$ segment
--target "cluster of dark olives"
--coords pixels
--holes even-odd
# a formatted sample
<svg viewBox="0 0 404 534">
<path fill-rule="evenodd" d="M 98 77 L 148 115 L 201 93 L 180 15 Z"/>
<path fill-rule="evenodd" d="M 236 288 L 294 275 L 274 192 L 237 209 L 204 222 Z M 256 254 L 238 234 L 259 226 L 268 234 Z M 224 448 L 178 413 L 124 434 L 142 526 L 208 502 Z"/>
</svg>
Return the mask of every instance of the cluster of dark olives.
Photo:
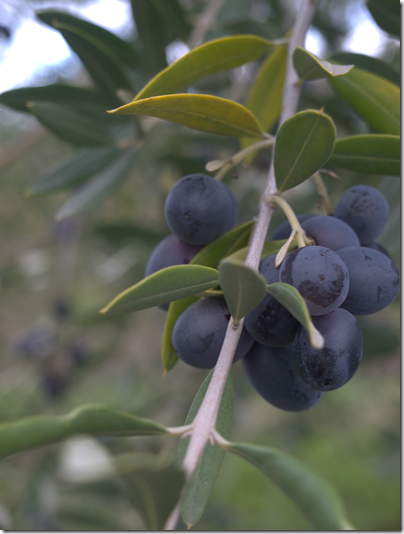
<svg viewBox="0 0 404 534">
<path fill-rule="evenodd" d="M 238 207 L 234 196 L 228 186 L 204 174 L 193 174 L 184 177 L 175 184 L 167 196 L 164 208 L 165 219 L 172 233 L 159 243 L 150 257 L 146 269 L 146 276 L 166 267 L 189 263 L 200 249 L 235 226 L 238 216 Z M 225 336 L 230 314 L 224 299 L 220 297 L 206 297 L 190 305 L 177 320 L 172 333 L 172 342 L 179 358 L 191 366 L 210 369 L 216 365 Z M 236 361 L 244 356 L 250 349 L 254 340 L 244 329 L 233 361 Z M 161 307 L 168 310 L 168 304 Z"/>
<path fill-rule="evenodd" d="M 321 392 L 334 390 L 343 386 L 353 377 L 361 361 L 363 344 L 362 334 L 359 324 L 354 316 L 373 314 L 388 306 L 396 297 L 399 291 L 400 277 L 398 270 L 386 251 L 374 240 L 381 234 L 388 220 L 389 212 L 387 201 L 379 191 L 369 186 L 355 186 L 346 191 L 338 202 L 333 216 L 298 215 L 298 219 L 303 229 L 314 245 L 296 249 L 286 256 L 280 267 L 275 267 L 275 255 L 262 259 L 259 270 L 269 284 L 277 281 L 287 283 L 295 287 L 305 300 L 314 325 L 324 338 L 324 348 L 313 349 L 307 332 L 282 305 L 269 295 L 245 319 L 245 327 L 255 340 L 254 346 L 243 360 L 244 370 L 255 389 L 270 403 L 279 408 L 290 411 L 300 411 L 311 407 L 319 400 Z M 275 230 L 271 239 L 287 239 L 292 229 L 286 221 Z"/>
<path fill-rule="evenodd" d="M 318 401 L 323 391 L 330 391 L 341 387 L 353 377 L 361 361 L 363 345 L 362 333 L 355 315 L 373 314 L 389 305 L 399 293 L 400 277 L 397 268 L 383 247 L 375 241 L 386 225 L 389 215 L 387 200 L 379 191 L 369 186 L 355 186 L 345 192 L 335 209 L 334 216 L 317 216 L 309 213 L 296 216 L 312 245 L 296 249 L 286 255 L 280 266 L 275 265 L 276 255 L 268 256 L 261 261 L 259 270 L 269 284 L 280 282 L 289 284 L 297 289 L 305 301 L 313 323 L 324 339 L 324 347 L 320 349 L 313 348 L 307 332 L 287 309 L 269 293 L 254 310 L 246 316 L 242 333 L 233 361 L 242 359 L 244 371 L 253 386 L 261 396 L 274 406 L 289 411 L 300 411 L 310 408 Z M 152 253 L 147 266 L 146 276 L 168 266 L 188 263 L 201 248 L 222 234 L 233 228 L 237 219 L 237 205 L 231 190 L 225 185 L 202 173 L 183 177 L 169 192 L 164 209 L 166 221 L 173 233 L 162 241 Z M 209 369 L 216 365 L 225 336 L 230 314 L 224 298 L 218 297 L 206 297 L 198 300 L 187 308 L 179 317 L 172 331 L 172 344 L 179 358 L 191 366 Z M 287 239 L 292 231 L 290 224 L 285 221 L 272 235 L 271 240 Z"/>
</svg>

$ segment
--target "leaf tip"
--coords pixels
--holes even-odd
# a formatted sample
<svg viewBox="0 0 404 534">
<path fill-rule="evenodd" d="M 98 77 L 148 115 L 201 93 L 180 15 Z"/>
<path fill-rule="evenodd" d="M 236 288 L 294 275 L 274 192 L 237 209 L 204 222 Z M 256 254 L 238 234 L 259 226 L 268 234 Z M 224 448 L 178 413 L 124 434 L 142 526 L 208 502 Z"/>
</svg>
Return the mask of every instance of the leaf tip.
<svg viewBox="0 0 404 534">
<path fill-rule="evenodd" d="M 313 324 L 312 325 L 312 330 L 311 343 L 313 347 L 320 350 L 324 348 L 324 339 L 320 332 L 315 328 Z"/>
<path fill-rule="evenodd" d="M 209 172 L 213 172 L 217 170 L 223 166 L 224 162 L 221 160 L 212 160 L 207 163 L 205 167 L 205 170 Z"/>
</svg>

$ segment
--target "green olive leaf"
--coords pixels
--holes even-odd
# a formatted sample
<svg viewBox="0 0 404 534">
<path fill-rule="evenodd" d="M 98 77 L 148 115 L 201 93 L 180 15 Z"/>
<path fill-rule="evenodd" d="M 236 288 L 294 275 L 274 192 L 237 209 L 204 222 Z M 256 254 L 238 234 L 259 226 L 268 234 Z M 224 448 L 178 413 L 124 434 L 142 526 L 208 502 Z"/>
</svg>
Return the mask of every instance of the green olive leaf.
<svg viewBox="0 0 404 534">
<path fill-rule="evenodd" d="M 77 145 L 89 146 L 106 145 L 116 145 L 118 141 L 110 127 L 105 121 L 105 117 L 100 117 L 99 114 L 85 112 L 66 105 L 52 102 L 33 101 L 26 104 L 31 113 L 47 128 L 64 141 Z"/>
<path fill-rule="evenodd" d="M 260 37 L 252 35 L 244 35 L 220 38 L 210 41 L 197 47 L 186 54 L 159 73 L 136 95 L 134 101 L 160 95 L 174 94 L 182 91 L 198 80 L 206 76 L 238 67 L 262 55 L 272 46 L 272 42 Z"/>
<path fill-rule="evenodd" d="M 113 113 L 135 115 L 139 114 L 153 116 L 186 126 L 196 130 L 225 135 L 240 137 L 246 136 L 263 138 L 264 135 L 257 119 L 247 108 L 230 100 L 209 95 L 190 94 L 186 93 L 173 95 L 157 96 L 135 101 L 108 112 Z"/>
<path fill-rule="evenodd" d="M 200 250 L 192 259 L 190 263 L 202 265 L 214 268 L 217 268 L 219 263 L 222 258 L 232 255 L 236 251 L 248 244 L 254 223 L 252 220 L 231 230 L 220 236 Z"/>
<path fill-rule="evenodd" d="M 57 12 L 49 17 L 48 14 L 38 13 L 37 17 L 49 24 L 53 28 L 59 31 L 70 47 L 78 56 L 84 65 L 94 82 L 100 89 L 111 104 L 109 105 L 119 105 L 121 101 L 117 96 L 118 89 L 131 89 L 131 85 L 119 56 L 110 46 L 110 39 L 104 38 L 96 32 L 89 30 L 89 28 L 77 23 L 79 19 L 66 21 L 65 17 L 61 17 Z"/>
<path fill-rule="evenodd" d="M 167 435 L 168 432 L 165 427 L 151 420 L 138 417 L 131 414 L 100 405 L 94 404 L 82 405 L 65 416 L 34 416 L 10 422 L 0 424 L 0 459 L 19 452 L 59 442 L 70 436 L 81 434 L 86 434 L 98 436 L 124 436 L 147 435 Z"/>
<path fill-rule="evenodd" d="M 400 20 L 401 20 L 400 13 L 400 2 L 393 0 L 367 0 L 366 5 L 374 20 L 381 29 L 400 38 L 401 27 Z"/>
<path fill-rule="evenodd" d="M 83 213 L 98 204 L 104 200 L 122 186 L 125 181 L 129 178 L 131 169 L 136 160 L 138 153 L 132 149 L 128 149 L 119 153 L 117 157 L 107 166 L 100 171 L 81 187 L 64 203 L 55 216 L 56 220 L 62 220 Z"/>
<path fill-rule="evenodd" d="M 346 519 L 343 506 L 337 494 L 330 484 L 312 472 L 303 464 L 288 454 L 273 448 L 244 443 L 229 443 L 222 447 L 227 451 L 239 456 L 256 467 L 283 490 L 289 496 L 308 519 L 316 530 L 324 531 L 333 530 L 352 530 L 353 528 Z"/>
<path fill-rule="evenodd" d="M 296 288 L 286 283 L 277 282 L 266 286 L 267 292 L 282 304 L 302 325 L 307 331 L 309 335 L 311 345 L 315 348 L 322 349 L 324 345 L 324 339 L 318 330 L 314 327 L 305 301 Z"/>
<path fill-rule="evenodd" d="M 168 25 L 157 8 L 154 2 L 147 0 L 131 0 L 132 12 L 138 34 L 138 38 L 141 46 L 141 56 L 143 60 L 143 65 L 145 70 L 153 75 L 163 69 L 167 66 L 166 53 L 165 47 L 168 43 L 166 39 L 166 34 L 165 30 Z"/>
<path fill-rule="evenodd" d="M 56 27 L 60 24 L 67 24 L 76 29 L 86 33 L 94 39 L 100 47 L 105 47 L 113 53 L 122 61 L 133 67 L 139 67 L 140 60 L 136 51 L 130 43 L 120 38 L 113 33 L 98 25 L 75 16 L 65 11 L 49 10 L 44 11 L 37 11 L 36 16 L 43 22 L 47 24 L 52 28 Z"/>
<path fill-rule="evenodd" d="M 307 110 L 296 114 L 284 122 L 277 133 L 274 151 L 274 162 L 275 174 L 278 191 L 289 189 L 299 184 L 311 176 L 323 166 L 331 155 L 334 149 L 336 130 L 332 119 L 321 111 Z"/>
<path fill-rule="evenodd" d="M 329 82 L 340 98 L 344 100 L 373 128 L 375 132 L 385 134 L 400 135 L 400 87 L 383 78 L 372 73 L 358 68 L 355 68 L 345 76 L 336 78 L 329 78 Z"/>
<path fill-rule="evenodd" d="M 64 189 L 80 184 L 107 165 L 111 163 L 119 154 L 119 148 L 104 146 L 93 148 L 81 148 L 77 150 L 68 158 L 45 173 L 32 184 L 27 191 L 27 195 L 36 194 L 45 194 Z"/>
<path fill-rule="evenodd" d="M 191 480 L 182 505 L 182 516 L 189 529 L 201 518 L 214 486 L 226 452 L 217 445 L 213 446 L 207 444 L 204 451 L 197 468 Z M 229 438 L 233 407 L 233 388 L 231 372 L 230 370 L 221 401 L 216 424 L 216 430 L 225 438 Z M 185 425 L 191 424 L 195 417 L 204 398 L 213 374 L 213 369 L 202 384 L 192 404 L 186 419 Z M 181 463 L 185 455 L 190 438 L 180 441 L 177 453 L 177 460 Z"/>
<path fill-rule="evenodd" d="M 260 302 L 266 297 L 266 282 L 264 277 L 259 273 L 239 260 L 232 258 L 227 258 L 222 260 L 219 266 L 219 279 L 221 288 L 228 307 L 234 321 L 238 321 L 257 307 Z"/>
<path fill-rule="evenodd" d="M 167 21 L 167 25 L 173 33 L 175 37 L 185 42 L 187 41 L 190 32 L 192 28 L 191 24 L 187 20 L 185 11 L 178 0 L 151 0 L 157 11 L 160 11 L 163 19 Z"/>
<path fill-rule="evenodd" d="M 187 264 L 189 265 L 177 265 L 168 267 L 154 273 L 139 282 L 121 293 L 100 312 L 107 315 L 132 312 L 168 303 L 169 302 L 198 294 L 217 285 L 219 281 L 218 270 L 203 266 Z"/>
<path fill-rule="evenodd" d="M 162 350 L 162 360 L 164 371 L 164 376 L 173 368 L 179 359 L 172 343 L 172 332 L 176 322 L 181 314 L 192 304 L 198 300 L 198 297 L 191 296 L 170 303 L 164 328 Z"/>
<path fill-rule="evenodd" d="M 334 151 L 327 163 L 354 171 L 368 174 L 387 175 L 400 175 L 401 149 L 399 136 L 382 134 L 365 134 L 346 137 L 336 140 Z"/>
<path fill-rule="evenodd" d="M 52 102 L 67 105 L 76 108 L 89 111 L 105 112 L 108 107 L 108 100 L 103 97 L 102 93 L 94 89 L 84 88 L 64 84 L 57 83 L 44 86 L 39 86 L 23 87 L 3 92 L 0 96 L 0 103 L 8 106 L 19 111 L 31 112 L 27 106 L 27 102 L 34 101 L 39 101 Z"/>
<path fill-rule="evenodd" d="M 343 65 L 333 64 L 325 60 L 321 60 L 303 48 L 301 47 L 296 47 L 293 54 L 293 61 L 294 67 L 301 81 L 306 81 L 319 79 L 331 76 L 333 77 L 346 75 L 355 65 Z"/>
<path fill-rule="evenodd" d="M 258 118 L 262 127 L 265 132 L 270 132 L 275 125 L 280 115 L 282 103 L 282 94 L 287 62 L 287 50 L 286 46 L 277 46 L 262 63 L 255 78 L 248 95 L 246 107 Z M 256 141 L 247 137 L 240 140 L 243 149 Z M 254 159 L 256 153 L 247 157 L 244 163 L 249 164 Z"/>
<path fill-rule="evenodd" d="M 357 53 L 342 51 L 337 51 L 330 56 L 330 60 L 345 64 L 353 64 L 359 68 L 377 75 L 386 79 L 399 86 L 401 82 L 400 75 L 397 71 L 384 61 L 375 57 Z"/>
</svg>

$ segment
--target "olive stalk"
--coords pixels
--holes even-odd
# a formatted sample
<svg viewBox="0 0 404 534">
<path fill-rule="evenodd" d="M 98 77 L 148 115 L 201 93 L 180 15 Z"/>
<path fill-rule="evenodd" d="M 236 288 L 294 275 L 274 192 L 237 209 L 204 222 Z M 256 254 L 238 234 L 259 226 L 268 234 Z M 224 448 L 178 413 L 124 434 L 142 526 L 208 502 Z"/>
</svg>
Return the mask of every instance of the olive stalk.
<svg viewBox="0 0 404 534">
<path fill-rule="evenodd" d="M 232 318 L 230 318 L 222 348 L 208 388 L 202 403 L 192 425 L 192 431 L 183 464 L 188 484 L 196 470 L 205 447 L 215 434 L 216 421 L 226 381 L 243 327 L 244 317 L 240 321 L 236 327 Z M 297 84 L 298 77 L 293 66 L 292 57 L 294 49 L 298 46 L 304 46 L 305 37 L 317 7 L 319 0 L 302 0 L 288 49 L 287 67 L 282 100 L 282 110 L 279 125 L 296 113 L 301 87 Z M 258 271 L 258 269 L 262 250 L 271 218 L 275 210 L 265 201 L 268 197 L 276 194 L 277 190 L 273 163 L 272 159 L 265 188 L 258 206 L 258 214 L 245 264 Z M 183 490 L 180 500 L 167 521 L 165 530 L 174 530 L 180 514 L 182 497 L 186 494 Z"/>
</svg>

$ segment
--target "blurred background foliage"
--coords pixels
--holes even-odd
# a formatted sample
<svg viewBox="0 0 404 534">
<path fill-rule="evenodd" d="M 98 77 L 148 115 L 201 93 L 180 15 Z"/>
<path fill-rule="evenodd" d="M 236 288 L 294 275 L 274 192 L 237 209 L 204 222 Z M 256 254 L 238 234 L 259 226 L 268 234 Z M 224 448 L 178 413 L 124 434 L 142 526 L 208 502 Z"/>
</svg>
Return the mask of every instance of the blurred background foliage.
<svg viewBox="0 0 404 534">
<path fill-rule="evenodd" d="M 164 199 L 173 184 L 183 175 L 202 171 L 209 160 L 227 158 L 240 148 L 236 139 L 200 133 L 151 118 L 142 119 L 142 129 L 148 133 L 135 165 L 122 185 L 85 213 L 56 222 L 55 215 L 78 187 L 43 195 L 24 195 L 43 174 L 73 155 L 77 148 L 43 127 L 32 115 L 0 104 L 0 236 L 2 247 L 0 262 L 1 297 L 0 320 L 0 422 L 37 414 L 64 414 L 85 402 L 100 402 L 156 420 L 168 426 L 182 425 L 194 396 L 207 373 L 180 363 L 163 379 L 160 352 L 165 315 L 159 308 L 111 319 L 97 313 L 113 296 L 141 279 L 151 250 L 168 232 L 163 215 Z M 320 403 L 306 413 L 286 413 L 266 404 L 245 380 L 240 362 L 233 367 L 235 402 L 231 440 L 275 446 L 294 455 L 333 484 L 345 503 L 350 521 L 360 530 L 400 530 L 400 309 L 398 300 L 378 314 L 360 317 L 365 342 L 363 362 L 354 378 L 342 389 L 324 394 Z M 177 442 L 163 438 L 88 439 L 83 437 L 0 461 L 0 528 L 19 530 L 144 530 L 145 526 L 134 494 L 138 484 L 135 465 L 154 463 L 167 481 Z M 195 530 L 310 530 L 310 526 L 281 492 L 250 465 L 228 454 L 205 514 Z M 177 18 L 170 19 L 165 11 L 166 0 L 132 0 L 134 21 L 125 36 L 133 50 L 134 65 L 123 65 L 133 95 L 174 56 L 180 45 L 195 36 L 195 28 L 208 3 L 201 0 L 179 0 Z M 229 0 L 222 2 L 213 22 L 204 32 L 203 41 L 227 35 L 251 33 L 280 39 L 294 23 L 296 2 L 272 0 Z M 343 191 L 355 183 L 366 183 L 381 189 L 390 204 L 391 218 L 379 241 L 400 266 L 400 183 L 397 177 L 363 175 L 338 170 L 339 180 L 323 175 L 334 207 Z M 366 6 L 358 0 L 322 0 L 312 26 L 324 58 L 338 50 L 346 35 L 356 26 L 353 15 Z M 301 107 L 324 107 L 336 123 L 338 136 L 370 132 L 367 124 L 342 102 L 324 81 L 304 83 Z M 240 206 L 240 224 L 254 217 L 268 168 L 269 154 L 263 151 L 249 168 L 238 167 L 238 178 L 227 176 Z M 201 80 L 192 89 L 245 103 L 259 60 L 234 70 Z M 83 66 L 77 69 L 54 67 L 39 72 L 24 85 L 41 86 L 59 81 L 80 87 L 91 87 L 91 78 Z M 284 194 L 296 212 L 322 213 L 314 184 L 310 180 Z M 399 41 L 386 35 L 378 56 L 397 76 L 400 64 Z M 19 23 L 49 2 L 36 1 L 12 3 Z M 19 25 L 4 25 L 0 51 L 4 56 L 13 45 L 13 36 Z M 53 0 L 52 9 L 69 10 L 87 4 L 86 0 Z M 126 471 L 115 467 L 125 455 L 131 460 Z M 275 213 L 269 233 L 284 219 L 281 213 Z M 118 139 L 125 139 L 128 125 L 138 135 L 135 124 L 129 120 Z M 69 71 L 74 78 L 63 77 Z"/>
</svg>

